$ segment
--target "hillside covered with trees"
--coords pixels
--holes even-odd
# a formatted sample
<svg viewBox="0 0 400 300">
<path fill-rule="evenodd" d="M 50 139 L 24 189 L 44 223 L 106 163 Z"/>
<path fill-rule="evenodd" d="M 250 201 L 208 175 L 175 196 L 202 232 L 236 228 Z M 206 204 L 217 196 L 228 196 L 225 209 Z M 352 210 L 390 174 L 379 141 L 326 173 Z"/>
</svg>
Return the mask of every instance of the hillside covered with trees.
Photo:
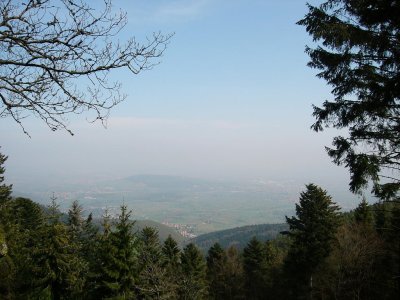
<svg viewBox="0 0 400 300">
<path fill-rule="evenodd" d="M 314 106 L 315 122 L 312 127 L 316 132 L 331 127 L 347 132 L 334 138 L 327 152 L 335 164 L 346 167 L 350 174 L 349 190 L 361 196 L 370 183 L 377 203 L 369 204 L 364 198 L 352 212 L 343 212 L 326 190 L 312 183 L 306 185 L 295 205 L 295 216 L 286 216 L 286 223 L 278 235 L 266 241 L 253 238 L 242 248 L 214 243 L 205 254 L 192 242 L 181 248 L 171 235 L 161 243 L 157 230 L 149 226 L 135 232 L 130 210 L 122 204 L 117 218 L 113 220 L 106 211 L 98 227 L 91 216 L 84 217 L 78 201 L 72 204 L 66 217 L 62 217 L 55 197 L 51 198 L 51 204 L 45 209 L 30 199 L 12 197 L 12 185 L 5 183 L 5 155 L 0 152 L 0 299 L 270 299 L 398 299 L 400 292 L 400 116 L 400 2 L 396 0 L 328 0 L 319 6 L 308 5 L 308 13 L 298 24 L 304 26 L 317 45 L 305 48 L 310 57 L 309 66 L 320 71 L 318 75 L 332 87 L 333 99 L 325 101 L 321 107 Z M 132 40 L 125 46 L 110 43 L 98 49 L 95 42 L 100 37 L 110 37 L 124 25 L 124 15 L 108 18 L 110 1 L 105 1 L 105 12 L 95 17 L 91 8 L 78 1 L 61 1 L 72 19 L 72 24 L 56 19 L 58 11 L 49 1 L 27 1 L 21 12 L 19 5 L 9 6 L 9 1 L 0 1 L 0 69 L 0 117 L 12 117 L 21 127 L 25 112 L 38 115 L 52 130 L 64 129 L 71 133 L 64 123 L 64 114 L 94 111 L 96 119 L 103 120 L 109 109 L 122 100 L 118 92 L 119 85 L 109 85 L 108 71 L 124 68 L 135 74 L 154 65 L 148 61 L 159 57 L 163 52 L 170 36 L 156 35 L 142 46 Z M 81 91 L 77 81 L 82 76 L 95 84 L 91 89 Z M 50 16 L 42 17 L 42 11 L 50 11 Z M 84 99 L 88 92 L 90 101 Z"/>
<path fill-rule="evenodd" d="M 238 249 L 243 249 L 250 240 L 254 237 L 263 242 L 274 239 L 283 231 L 285 231 L 289 228 L 287 224 L 258 224 L 256 225 L 252 225 L 244 226 L 218 231 L 203 234 L 197 237 L 190 240 L 192 242 L 202 250 L 206 251 L 216 243 L 220 244 L 224 248 L 229 248 L 231 245 Z"/>
<path fill-rule="evenodd" d="M 83 219 L 81 206 L 76 202 L 71 206 L 66 220 L 62 219 L 54 197 L 47 210 L 27 198 L 10 198 L 11 186 L 2 183 L 0 205 L 1 229 L 0 242 L 0 298 L 5 299 L 266 299 L 266 295 L 272 299 L 394 299 L 398 292 L 399 242 L 400 208 L 394 203 L 368 205 L 364 199 L 354 212 L 342 213 L 325 190 L 312 184 L 306 186 L 296 207 L 296 215 L 287 219 L 287 228 L 274 239 L 263 241 L 253 238 L 242 249 L 232 246 L 225 248 L 218 243 L 212 244 L 205 256 L 193 242 L 182 249 L 171 236 L 161 243 L 156 229 L 147 226 L 138 232 L 133 229 L 134 221 L 130 219 L 131 212 L 123 205 L 117 220 L 112 220 L 106 213 L 101 222 L 101 229 L 93 223 L 91 216 Z M 2 154 L 1 163 L 7 158 Z"/>
</svg>

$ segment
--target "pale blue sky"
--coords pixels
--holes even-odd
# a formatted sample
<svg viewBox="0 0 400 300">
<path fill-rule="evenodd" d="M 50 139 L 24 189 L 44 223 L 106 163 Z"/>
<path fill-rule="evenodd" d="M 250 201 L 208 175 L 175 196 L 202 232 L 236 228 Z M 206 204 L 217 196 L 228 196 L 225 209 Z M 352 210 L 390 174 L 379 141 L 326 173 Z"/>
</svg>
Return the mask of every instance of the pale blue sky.
<svg viewBox="0 0 400 300">
<path fill-rule="evenodd" d="M 140 38 L 159 30 L 165 33 L 175 33 L 160 64 L 150 71 L 134 76 L 125 71 L 114 72 L 112 76 L 123 83 L 123 90 L 129 97 L 113 110 L 106 130 L 99 124 L 87 124 L 85 115 L 71 118 L 69 127 L 77 134 L 73 137 L 64 132 L 52 132 L 37 119 L 29 118 L 25 123 L 32 137 L 28 139 L 11 120 L 1 119 L 1 151 L 9 156 L 7 167 L 8 178 L 19 188 L 31 181 L 69 182 L 121 177 L 136 174 L 166 174 L 225 179 L 251 179 L 255 178 L 295 180 L 302 183 L 312 182 L 346 191 L 348 176 L 347 171 L 332 164 L 324 151 L 324 145 L 329 145 L 335 132 L 314 133 L 309 128 L 313 121 L 311 104 L 320 104 L 331 95 L 325 82 L 315 77 L 316 71 L 305 66 L 308 60 L 303 48 L 312 42 L 303 28 L 295 24 L 307 12 L 306 1 L 293 0 L 275 1 L 270 0 L 254 1 L 234 0 L 118 1 L 114 4 L 127 11 L 129 22 L 122 33 L 122 37 L 134 35 Z M 321 1 L 309 1 L 315 5 Z"/>
</svg>

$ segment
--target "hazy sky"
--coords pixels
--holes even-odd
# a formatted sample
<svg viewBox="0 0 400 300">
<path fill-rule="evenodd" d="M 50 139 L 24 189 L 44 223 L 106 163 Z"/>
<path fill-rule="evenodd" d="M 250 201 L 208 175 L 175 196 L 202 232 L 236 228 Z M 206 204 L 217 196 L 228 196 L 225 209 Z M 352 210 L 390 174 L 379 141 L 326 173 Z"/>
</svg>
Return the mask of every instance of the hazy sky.
<svg viewBox="0 0 400 300">
<path fill-rule="evenodd" d="M 129 23 L 123 32 L 123 36 L 135 35 L 140 38 L 159 30 L 165 33 L 175 33 L 160 65 L 138 76 L 131 76 L 125 71 L 113 73 L 113 77 L 123 82 L 123 90 L 129 97 L 111 112 L 107 129 L 100 124 L 88 124 L 85 115 L 71 118 L 69 127 L 76 135 L 72 137 L 64 131 L 52 132 L 39 119 L 29 118 L 25 124 L 32 137 L 28 138 L 11 119 L 0 119 L 0 139 L 1 151 L 9 156 L 7 163 L 7 177 L 16 189 L 33 182 L 69 182 L 121 177 L 137 174 L 168 174 L 210 178 L 295 180 L 306 183 L 313 182 L 324 185 L 341 184 L 346 191 L 348 175 L 346 170 L 331 163 L 324 150 L 324 145 L 330 145 L 334 130 L 316 134 L 309 129 L 313 122 L 311 104 L 319 105 L 331 95 L 324 81 L 315 77 L 316 71 L 305 66 L 309 58 L 304 52 L 305 44 L 312 44 L 304 28 L 294 24 L 307 12 L 306 1 L 292 0 L 277 1 L 273 0 L 192 0 L 126 1 L 118 0 L 114 4 L 128 12 Z M 321 1 L 308 1 L 315 5 Z"/>
</svg>

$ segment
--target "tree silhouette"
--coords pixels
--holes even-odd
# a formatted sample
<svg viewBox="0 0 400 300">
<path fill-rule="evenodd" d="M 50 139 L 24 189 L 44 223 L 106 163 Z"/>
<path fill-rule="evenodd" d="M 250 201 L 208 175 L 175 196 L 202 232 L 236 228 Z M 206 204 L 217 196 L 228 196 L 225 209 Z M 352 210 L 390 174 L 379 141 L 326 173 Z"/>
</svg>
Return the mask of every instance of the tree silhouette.
<svg viewBox="0 0 400 300">
<path fill-rule="evenodd" d="M 291 295 L 297 299 L 307 299 L 312 291 L 313 278 L 312 277 L 317 268 L 330 253 L 340 221 L 338 212 L 339 208 L 332 200 L 326 191 L 313 184 L 306 185 L 306 191 L 302 192 L 300 196 L 299 204 L 296 204 L 296 217 L 285 218 L 290 227 L 289 235 L 293 241 L 285 262 L 285 272 L 288 283 L 287 290 Z"/>
<path fill-rule="evenodd" d="M 400 140 L 400 69 L 400 57 L 399 53 L 400 39 L 400 5 L 398 1 L 354 0 L 329 0 L 317 7 L 309 5 L 309 12 L 298 24 L 305 26 L 307 31 L 319 45 L 315 49 L 305 48 L 311 59 L 308 65 L 321 71 L 317 76 L 324 79 L 332 86 L 333 100 L 324 102 L 322 107 L 314 107 L 315 124 L 311 127 L 318 132 L 325 127 L 344 128 L 348 129 L 348 136 L 337 136 L 333 141 L 333 147 L 326 150 L 336 164 L 346 166 L 351 173 L 350 191 L 357 192 L 366 187 L 369 181 L 373 180 L 373 192 L 382 199 L 397 199 L 400 188 L 400 154 L 399 150 Z"/>
<path fill-rule="evenodd" d="M 134 74 L 150 69 L 158 63 L 157 59 L 162 55 L 171 36 L 155 33 L 142 44 L 133 37 L 122 43 L 116 37 L 128 22 L 124 12 L 114 13 L 111 0 L 101 1 L 102 9 L 96 10 L 83 0 L 8 0 L 0 2 L 0 117 L 11 117 L 24 129 L 22 122 L 25 117 L 32 115 L 40 118 L 53 130 L 64 129 L 73 134 L 66 126 L 67 115 L 72 113 L 77 114 L 87 111 L 94 113 L 93 121 L 98 120 L 105 121 L 110 109 L 126 97 L 120 91 L 120 84 L 109 80 L 110 71 L 123 68 Z"/>
</svg>

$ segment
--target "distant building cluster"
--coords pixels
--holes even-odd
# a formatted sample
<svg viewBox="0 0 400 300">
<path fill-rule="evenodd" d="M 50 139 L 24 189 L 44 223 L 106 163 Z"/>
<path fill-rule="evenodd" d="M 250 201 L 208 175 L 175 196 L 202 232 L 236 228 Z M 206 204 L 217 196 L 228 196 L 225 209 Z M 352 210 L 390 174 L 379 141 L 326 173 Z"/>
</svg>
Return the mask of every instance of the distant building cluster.
<svg viewBox="0 0 400 300">
<path fill-rule="evenodd" d="M 169 227 L 173 228 L 180 234 L 184 237 L 189 239 L 197 237 L 198 236 L 192 233 L 193 229 L 194 228 L 190 225 L 184 224 L 178 224 L 166 222 L 161 223 Z"/>
</svg>

